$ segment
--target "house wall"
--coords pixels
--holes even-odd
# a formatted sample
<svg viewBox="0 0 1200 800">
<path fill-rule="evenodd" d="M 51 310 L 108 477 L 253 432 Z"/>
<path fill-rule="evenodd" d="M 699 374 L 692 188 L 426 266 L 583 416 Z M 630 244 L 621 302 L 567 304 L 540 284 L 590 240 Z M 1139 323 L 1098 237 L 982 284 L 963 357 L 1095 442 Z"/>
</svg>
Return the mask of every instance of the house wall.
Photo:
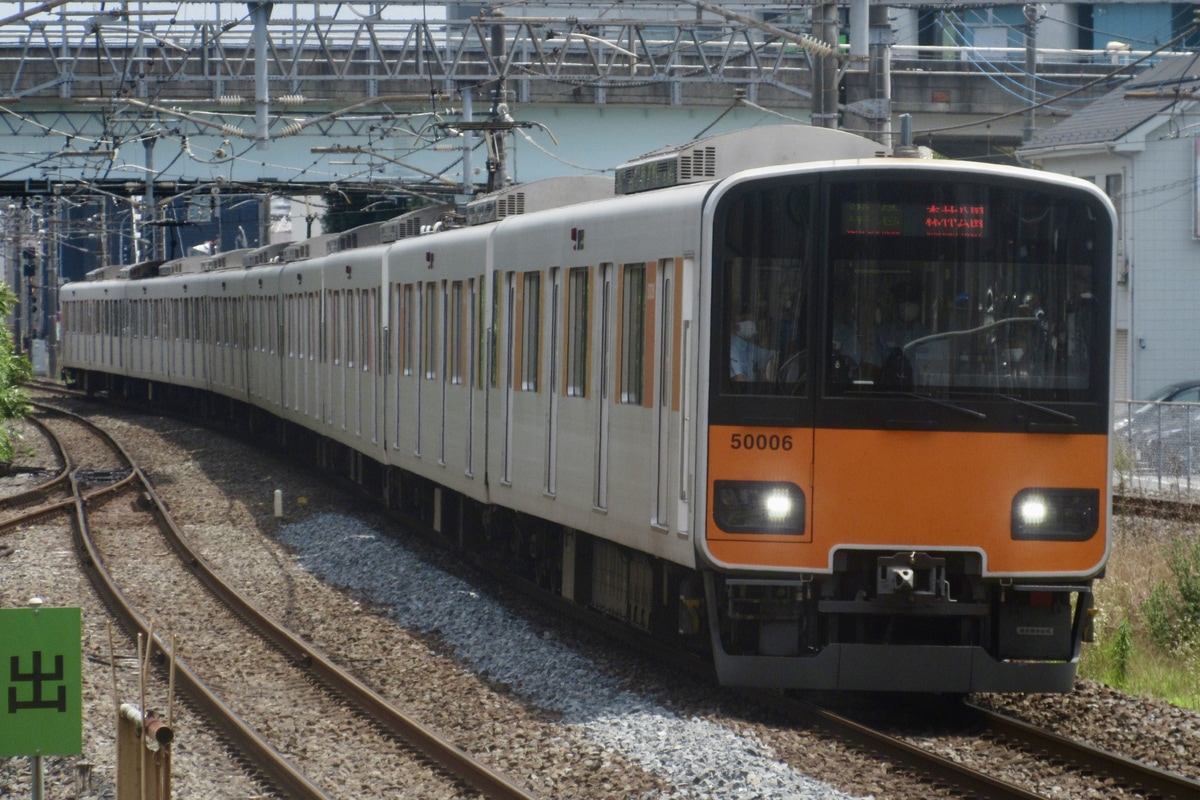
<svg viewBox="0 0 1200 800">
<path fill-rule="evenodd" d="M 1140 397 L 1167 383 L 1200 376 L 1200 243 L 1197 239 L 1195 215 L 1196 131 L 1176 136 L 1179 128 L 1187 129 L 1189 116 L 1171 118 L 1146 137 L 1146 148 L 1135 157 L 1134 180 L 1127 205 L 1130 219 L 1135 222 L 1131 269 L 1133 296 L 1134 363 L 1133 380 Z"/>
<path fill-rule="evenodd" d="M 1096 147 L 1086 152 L 1064 153 L 1041 157 L 1038 165 L 1051 172 L 1076 176 L 1092 181 L 1109 193 L 1121 219 L 1118 235 L 1117 345 L 1125 348 L 1115 354 L 1117 399 L 1140 398 L 1168 383 L 1200 377 L 1200 240 L 1197 236 L 1197 135 L 1200 131 L 1200 114 L 1181 111 L 1152 120 L 1114 147 Z"/>
</svg>

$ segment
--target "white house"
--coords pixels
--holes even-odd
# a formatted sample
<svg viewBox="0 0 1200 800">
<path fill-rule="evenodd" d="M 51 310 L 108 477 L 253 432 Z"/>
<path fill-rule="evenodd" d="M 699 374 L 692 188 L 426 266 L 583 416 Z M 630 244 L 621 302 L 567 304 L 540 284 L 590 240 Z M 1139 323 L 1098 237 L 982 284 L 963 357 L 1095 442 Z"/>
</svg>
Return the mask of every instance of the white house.
<svg viewBox="0 0 1200 800">
<path fill-rule="evenodd" d="M 1198 147 L 1200 128 L 1200 56 L 1171 56 L 1148 71 L 1115 87 L 1110 93 L 1055 126 L 1037 133 L 1017 154 L 1024 162 L 1051 172 L 1076 176 L 1095 182 L 1111 197 L 1119 213 L 1117 310 L 1115 359 L 1116 381 L 1114 400 L 1141 398 L 1166 383 L 1200 377 L 1200 153 Z"/>
</svg>

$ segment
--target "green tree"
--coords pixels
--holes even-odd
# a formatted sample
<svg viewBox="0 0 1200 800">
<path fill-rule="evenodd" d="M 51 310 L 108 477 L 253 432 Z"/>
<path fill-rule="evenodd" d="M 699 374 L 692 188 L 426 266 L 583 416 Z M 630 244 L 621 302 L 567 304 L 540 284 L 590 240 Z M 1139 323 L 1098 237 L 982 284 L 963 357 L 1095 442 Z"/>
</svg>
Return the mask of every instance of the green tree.
<svg viewBox="0 0 1200 800">
<path fill-rule="evenodd" d="M 32 364 L 26 356 L 16 353 L 10 327 L 4 327 L 0 337 L 0 464 L 11 463 L 15 454 L 18 435 L 8 421 L 25 417 L 30 409 L 28 396 L 23 386 L 31 379 L 33 372 Z M 0 285 L 0 319 L 7 319 L 15 306 L 17 298 L 9 287 Z"/>
</svg>

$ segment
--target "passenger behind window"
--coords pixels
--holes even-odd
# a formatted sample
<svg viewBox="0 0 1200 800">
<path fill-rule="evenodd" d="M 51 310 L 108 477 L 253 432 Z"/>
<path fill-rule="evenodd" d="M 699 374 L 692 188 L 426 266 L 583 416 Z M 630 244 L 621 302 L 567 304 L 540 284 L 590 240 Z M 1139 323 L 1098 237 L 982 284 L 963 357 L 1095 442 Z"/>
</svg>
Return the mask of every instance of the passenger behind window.
<svg viewBox="0 0 1200 800">
<path fill-rule="evenodd" d="M 744 308 L 734 317 L 731 334 L 730 355 L 730 378 L 736 382 L 772 381 L 774 375 L 776 351 L 759 346 L 756 342 L 758 328 L 754 314 Z"/>
</svg>

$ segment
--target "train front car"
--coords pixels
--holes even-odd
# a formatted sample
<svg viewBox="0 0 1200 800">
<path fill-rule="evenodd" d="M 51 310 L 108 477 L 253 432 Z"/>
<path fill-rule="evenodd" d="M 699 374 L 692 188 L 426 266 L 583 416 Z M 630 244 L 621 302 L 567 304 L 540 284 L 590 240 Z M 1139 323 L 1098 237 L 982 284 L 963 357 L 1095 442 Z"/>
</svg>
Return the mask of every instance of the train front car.
<svg viewBox="0 0 1200 800">
<path fill-rule="evenodd" d="M 745 173 L 717 186 L 705 211 L 711 267 L 707 474 L 700 482 L 707 495 L 705 596 L 718 671 L 723 683 L 826 689 L 922 691 L 1070 691 L 1081 646 L 1090 633 L 1091 583 L 1106 563 L 1110 511 L 1110 373 L 1114 214 L 1108 200 L 1089 183 L 1018 169 L 893 160 Z"/>
</svg>

